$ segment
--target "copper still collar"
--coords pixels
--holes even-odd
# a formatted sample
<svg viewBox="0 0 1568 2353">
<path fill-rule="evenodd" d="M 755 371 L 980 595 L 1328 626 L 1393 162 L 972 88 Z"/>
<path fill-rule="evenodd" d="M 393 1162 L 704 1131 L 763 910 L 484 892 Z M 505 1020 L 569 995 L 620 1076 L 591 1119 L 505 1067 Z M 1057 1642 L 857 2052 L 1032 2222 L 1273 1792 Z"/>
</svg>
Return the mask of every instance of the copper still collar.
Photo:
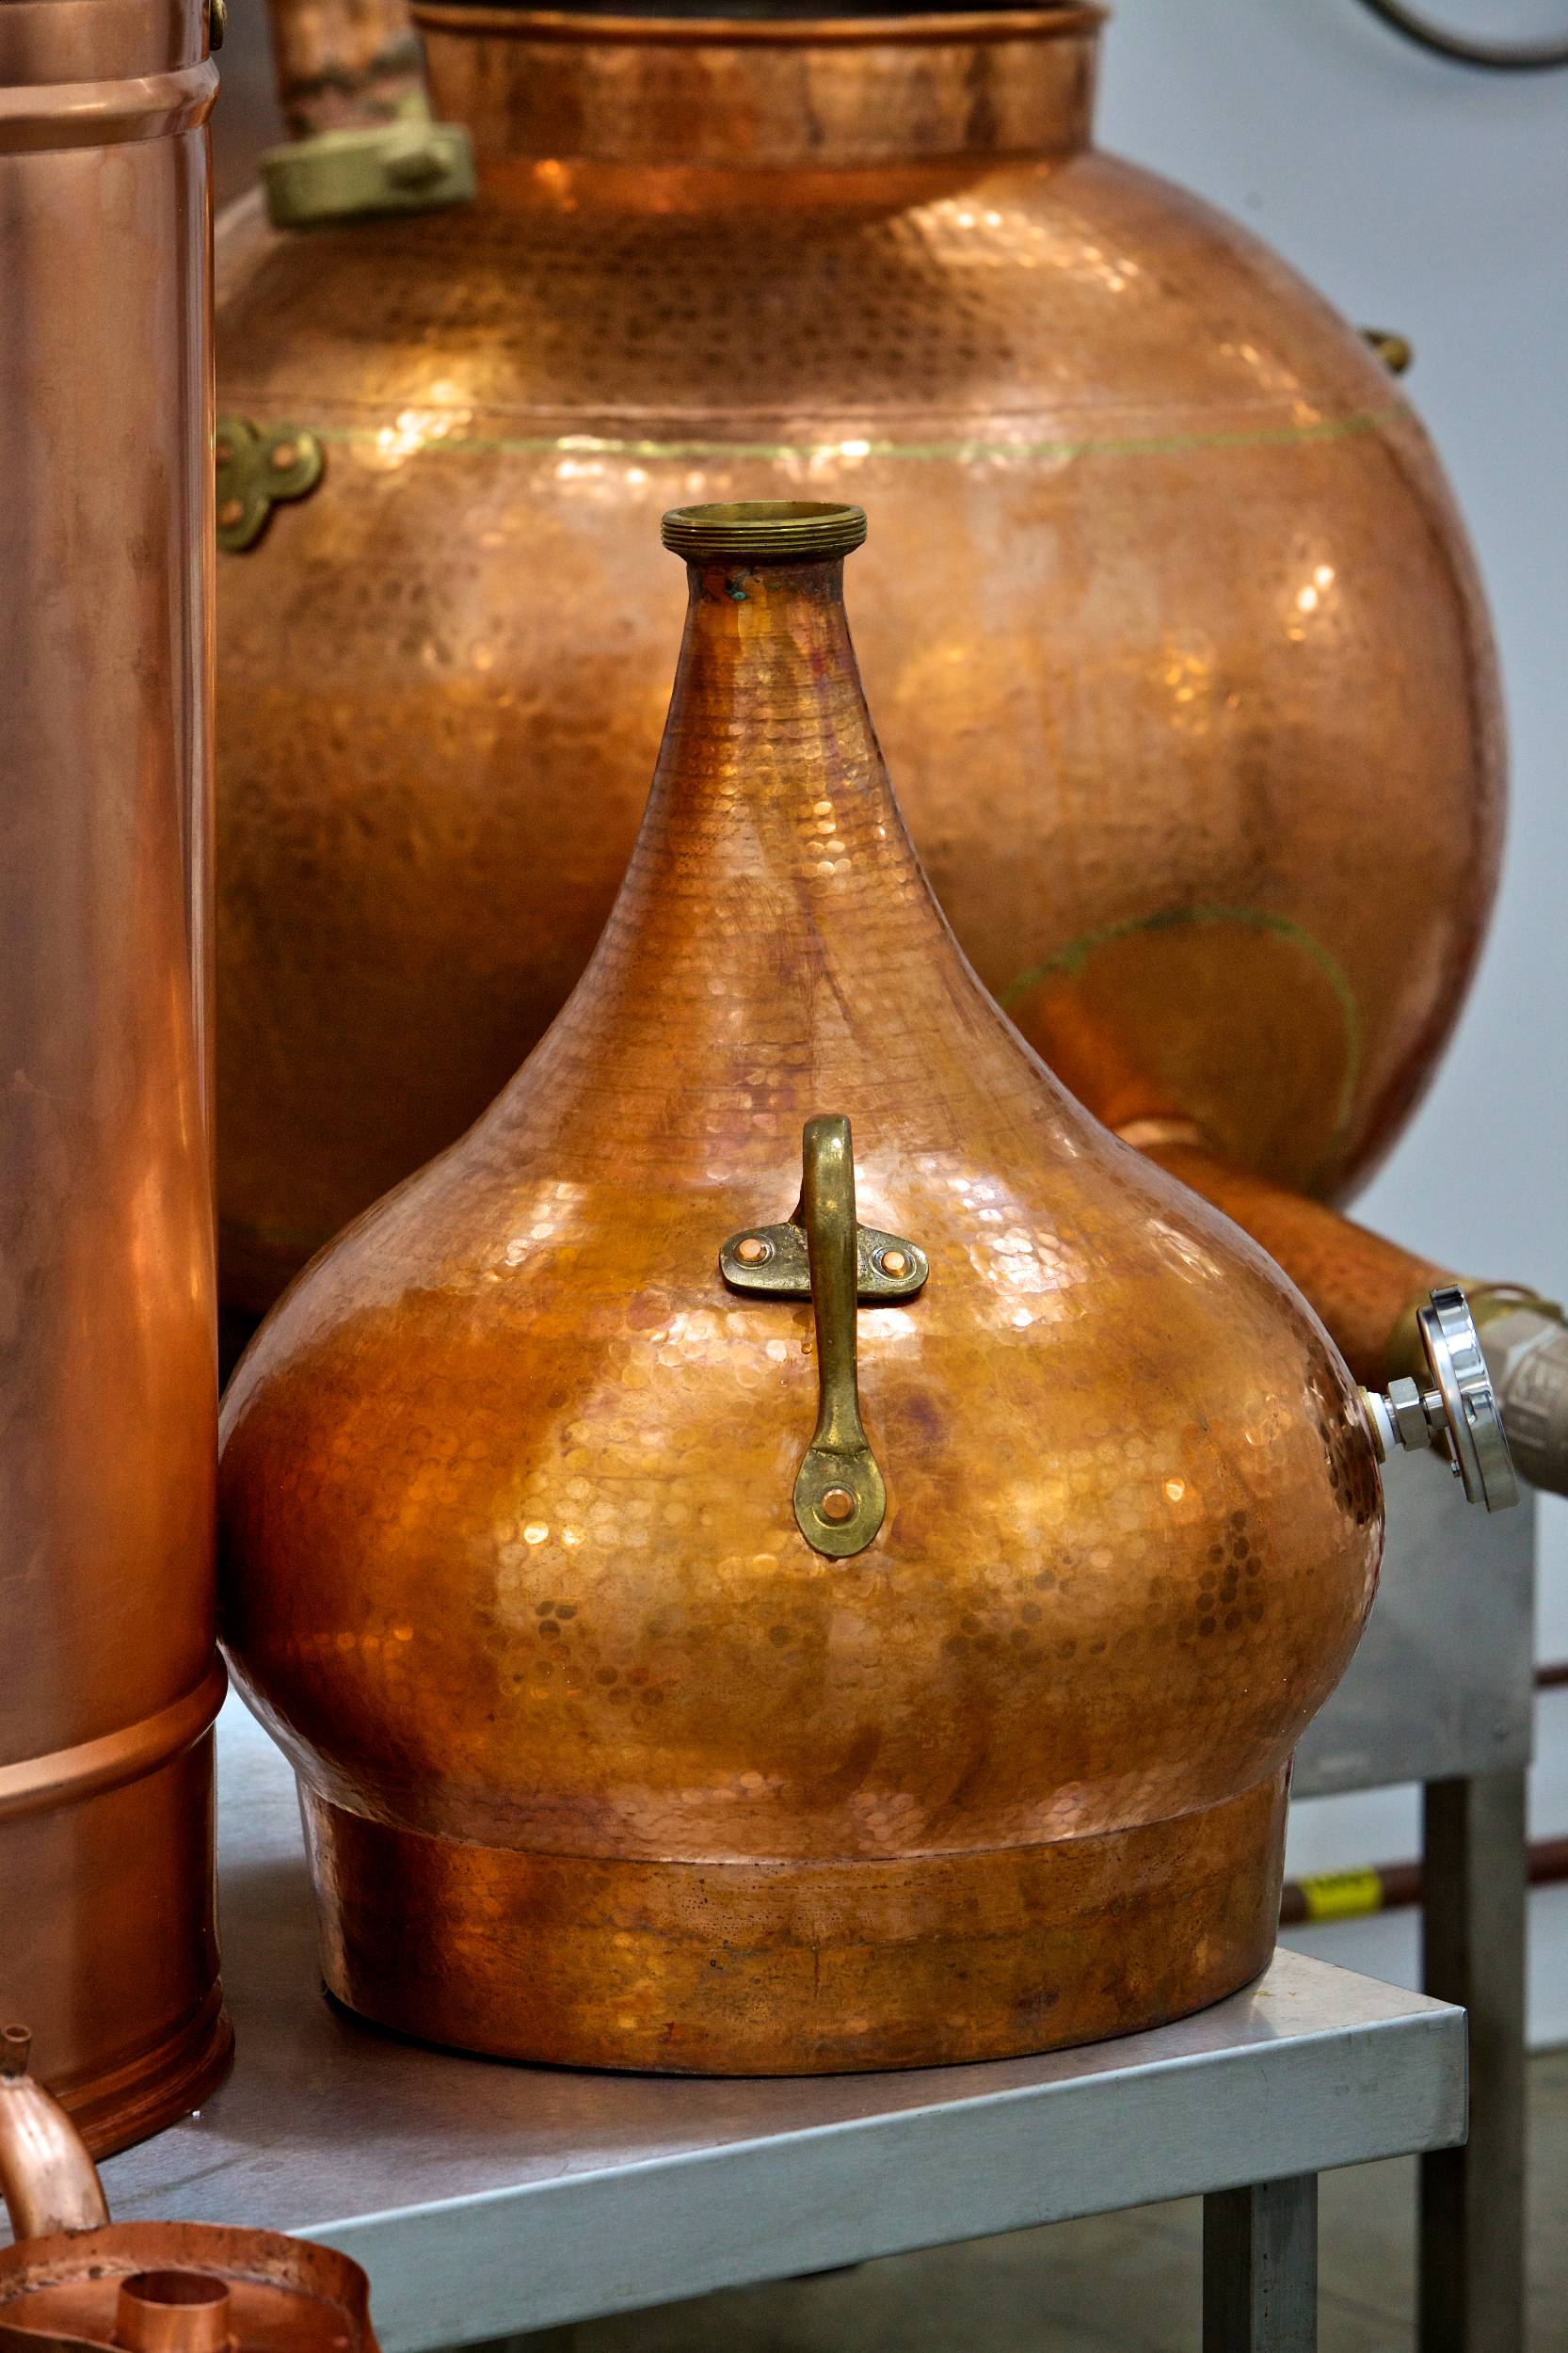
<svg viewBox="0 0 1568 2353">
<path fill-rule="evenodd" d="M 664 45 L 732 45 L 774 47 L 936 44 L 1046 40 L 1096 33 L 1111 11 L 1090 0 L 1047 0 L 1041 5 L 895 9 L 776 8 L 751 14 L 738 7 L 626 6 L 602 9 L 590 6 L 548 9 L 511 5 L 504 0 L 414 0 L 411 15 L 420 27 L 497 32 L 530 40 L 621 41 Z"/>
<path fill-rule="evenodd" d="M 1090 141 L 1100 9 L 1075 5 L 784 16 L 573 11 L 415 0 L 435 114 L 469 129 L 480 166 L 620 167 L 665 183 L 677 170 L 825 175 L 918 166 L 975 168 L 1002 159 L 1050 160 L 1080 152 Z"/>
<path fill-rule="evenodd" d="M 664 547 L 694 563 L 739 556 L 759 562 L 840 559 L 861 546 L 867 536 L 866 513 L 857 505 L 834 502 L 757 501 L 696 505 L 666 511 L 662 521 Z"/>
</svg>

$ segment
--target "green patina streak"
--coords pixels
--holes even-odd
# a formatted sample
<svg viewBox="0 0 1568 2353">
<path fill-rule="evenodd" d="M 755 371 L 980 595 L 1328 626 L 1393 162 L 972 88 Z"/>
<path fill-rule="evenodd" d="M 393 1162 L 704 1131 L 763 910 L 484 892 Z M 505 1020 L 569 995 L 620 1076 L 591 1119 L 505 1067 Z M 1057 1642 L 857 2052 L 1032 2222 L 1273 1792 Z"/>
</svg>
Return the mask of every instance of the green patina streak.
<svg viewBox="0 0 1568 2353">
<path fill-rule="evenodd" d="M 998 995 L 1002 1008 L 1010 1009 L 1033 989 L 1053 978 L 1078 975 L 1096 951 L 1130 936 L 1176 929 L 1235 926 L 1281 937 L 1301 951 L 1325 978 L 1339 1010 L 1345 1039 L 1345 1069 L 1336 1104 L 1334 1134 L 1336 1146 L 1349 1128 L 1361 1068 L 1363 1034 L 1359 1006 L 1347 974 L 1330 952 L 1296 920 L 1263 910 L 1204 905 L 1192 909 L 1175 908 L 1106 925 L 1084 936 L 1052 957 L 1015 978 Z"/>
<path fill-rule="evenodd" d="M 1406 413 L 1400 405 L 1380 410 L 1297 424 L 1154 436 L 1038 440 L 871 440 L 856 444 L 856 457 L 920 462 L 958 463 L 991 460 L 1062 461 L 1089 456 L 1130 457 L 1178 454 L 1204 449 L 1231 450 L 1335 442 L 1382 431 Z M 581 435 L 503 437 L 438 433 L 420 443 L 420 454 L 612 456 L 619 459 L 797 462 L 805 464 L 842 455 L 838 441 L 790 443 L 712 439 L 662 440 Z M 318 440 L 334 446 L 374 448 L 380 443 L 382 427 L 319 425 L 312 428 Z"/>
</svg>

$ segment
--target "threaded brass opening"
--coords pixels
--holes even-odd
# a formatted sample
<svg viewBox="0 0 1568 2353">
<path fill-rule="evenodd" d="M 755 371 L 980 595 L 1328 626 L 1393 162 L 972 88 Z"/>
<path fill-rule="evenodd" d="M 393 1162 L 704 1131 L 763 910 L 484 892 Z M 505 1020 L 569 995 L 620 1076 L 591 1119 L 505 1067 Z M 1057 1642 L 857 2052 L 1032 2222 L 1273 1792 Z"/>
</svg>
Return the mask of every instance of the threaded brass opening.
<svg viewBox="0 0 1568 2353">
<path fill-rule="evenodd" d="M 668 510 L 662 520 L 663 545 L 690 561 L 742 556 L 755 560 L 842 557 L 860 546 L 867 536 L 867 519 L 861 507 L 834 502 L 758 501 L 706 504 Z"/>
</svg>

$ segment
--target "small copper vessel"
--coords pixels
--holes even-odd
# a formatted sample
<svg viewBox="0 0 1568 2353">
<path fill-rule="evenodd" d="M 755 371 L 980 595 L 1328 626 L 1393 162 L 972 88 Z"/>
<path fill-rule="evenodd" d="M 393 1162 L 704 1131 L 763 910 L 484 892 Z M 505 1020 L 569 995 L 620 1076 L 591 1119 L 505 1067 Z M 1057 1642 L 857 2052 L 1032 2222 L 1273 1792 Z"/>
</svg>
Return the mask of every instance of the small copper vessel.
<svg viewBox="0 0 1568 2353">
<path fill-rule="evenodd" d="M 1213 1213 L 1090 1120 L 1041 1065 L 966 965 L 910 848 L 861 694 L 841 601 L 842 557 L 865 533 L 860 509 L 809 501 L 677 510 L 664 533 L 690 568 L 686 632 L 652 793 L 630 871 L 591 968 L 537 1050 L 471 1133 L 332 1244 L 264 1325 L 228 1391 L 219 1484 L 225 1636 L 237 1675 L 298 1769 L 331 1991 L 383 2025 L 482 2051 L 576 2064 L 726 2073 L 898 2067 L 1039 2049 L 1139 2028 L 1221 1997 L 1261 1969 L 1274 1943 L 1289 1752 L 1351 1656 L 1372 1594 L 1383 1529 L 1379 1475 L 1354 1388 L 1322 1331 L 1281 1276 Z"/>
<path fill-rule="evenodd" d="M 660 575 L 655 520 L 671 504 L 769 495 L 864 500 L 879 520 L 864 561 L 860 654 L 919 851 L 975 969 L 1048 1060 L 1051 995 L 1061 976 L 1223 1158 L 1303 1192 L 1339 1198 L 1396 1135 L 1442 1047 L 1473 965 L 1496 876 L 1503 745 L 1489 628 L 1463 529 L 1418 421 L 1364 341 L 1242 227 L 1091 144 L 1099 11 L 1068 5 L 824 15 L 425 5 L 419 8 L 436 116 L 468 129 L 479 161 L 479 201 L 429 215 L 279 232 L 248 199 L 217 232 L 220 407 L 290 450 L 314 434 L 326 471 L 235 552 L 220 557 L 221 1184 L 226 1297 L 259 1310 L 327 1236 L 475 1118 L 556 1013 L 592 952 L 630 855 L 661 721 L 676 586 Z"/>
<path fill-rule="evenodd" d="M 16 2243 L 0 2253 L 0 2346 L 5 2353 L 119 2348 L 134 2353 L 378 2353 L 370 2321 L 366 2276 L 348 2257 L 279 2233 L 194 2223 L 113 2224 L 87 2146 L 61 2106 L 28 2072 L 30 2034 L 15 2025 L 0 2033 L 0 2185 Z"/>
<path fill-rule="evenodd" d="M 210 955 L 211 384 L 207 118 L 216 88 L 202 0 L 0 0 L 0 216 L 5 219 L 6 327 L 0 337 L 0 584 L 6 660 L 0 1032 L 0 1876 L 8 1924 L 0 1957 L 0 2012 L 31 2019 L 39 2066 L 100 2154 L 161 2127 L 198 2103 L 227 2065 L 231 2039 L 219 1991 L 212 1868 L 212 1725 L 226 1686 L 216 1650 L 213 1556 L 216 1421 L 211 1175 L 204 1036 Z"/>
</svg>

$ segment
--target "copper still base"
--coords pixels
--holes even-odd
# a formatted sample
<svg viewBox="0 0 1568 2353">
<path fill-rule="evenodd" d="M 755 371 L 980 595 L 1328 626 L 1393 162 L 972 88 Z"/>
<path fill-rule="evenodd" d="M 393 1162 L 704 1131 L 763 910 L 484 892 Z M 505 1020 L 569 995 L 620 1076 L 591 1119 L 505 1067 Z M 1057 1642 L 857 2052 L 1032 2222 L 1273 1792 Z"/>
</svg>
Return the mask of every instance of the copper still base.
<svg viewBox="0 0 1568 2353">
<path fill-rule="evenodd" d="M 10 1927 L 4 1987 L 8 1997 L 24 1990 L 30 2001 L 39 2069 L 74 2119 L 94 2157 L 104 2157 L 167 2126 L 200 2105 L 228 2072 L 233 2039 L 217 1983 L 216 1928 L 213 1897 L 212 1736 L 209 1730 L 180 1754 L 142 1777 L 70 1803 L 55 1803 L 0 1819 L 0 1885 L 27 1897 Z"/>
<path fill-rule="evenodd" d="M 822 1862 L 676 1862 L 541 1854 L 441 1840 L 373 1821 L 302 1792 L 329 1990 L 351 2008 L 405 2034 L 516 2059 L 619 2070 L 732 2075 L 827 2073 L 979 2061 L 1102 2040 L 1126 2031 L 1129 2017 L 1151 2027 L 1224 1998 L 1265 1968 L 1277 1932 L 1288 1769 L 1239 1797 L 1173 1820 L 1139 1824 L 1111 1834 L 989 1851 Z"/>
</svg>

